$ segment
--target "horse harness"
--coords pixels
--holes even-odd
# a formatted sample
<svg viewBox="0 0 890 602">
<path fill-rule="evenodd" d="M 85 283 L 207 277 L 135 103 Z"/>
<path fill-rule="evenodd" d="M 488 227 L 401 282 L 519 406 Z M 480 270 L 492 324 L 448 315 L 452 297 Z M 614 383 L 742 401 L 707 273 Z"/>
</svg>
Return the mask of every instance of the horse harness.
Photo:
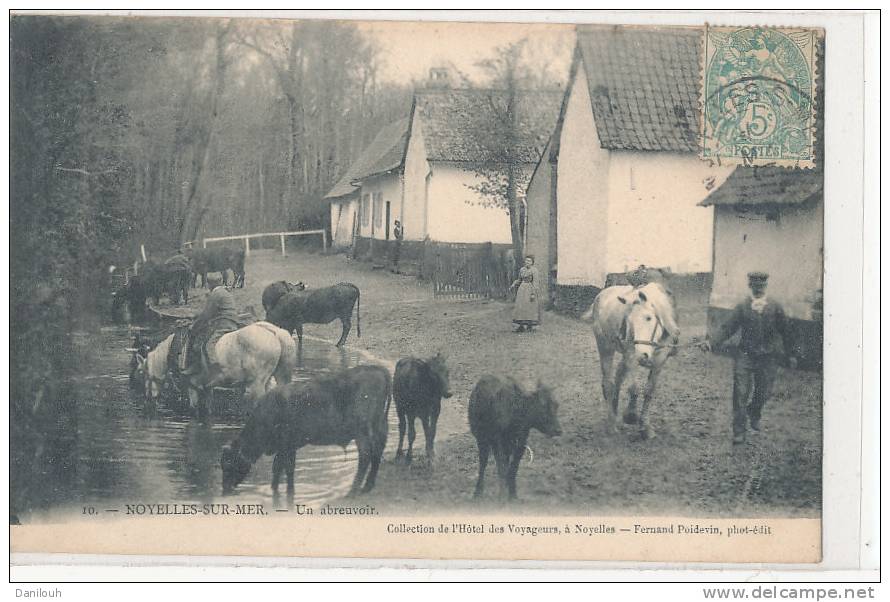
<svg viewBox="0 0 890 602">
<path fill-rule="evenodd" d="M 656 340 L 656 335 L 660 328 L 663 334 L 661 338 L 664 338 L 664 334 L 669 334 L 657 312 L 652 312 L 656 320 L 656 325 L 653 329 L 649 340 L 637 339 L 627 340 L 628 321 L 626 316 L 623 320 L 621 328 L 621 335 L 616 338 L 620 346 L 625 347 L 633 345 L 645 345 L 653 347 L 654 351 L 664 348 L 675 348 L 680 346 L 676 344 L 666 343 L 662 343 Z"/>
</svg>

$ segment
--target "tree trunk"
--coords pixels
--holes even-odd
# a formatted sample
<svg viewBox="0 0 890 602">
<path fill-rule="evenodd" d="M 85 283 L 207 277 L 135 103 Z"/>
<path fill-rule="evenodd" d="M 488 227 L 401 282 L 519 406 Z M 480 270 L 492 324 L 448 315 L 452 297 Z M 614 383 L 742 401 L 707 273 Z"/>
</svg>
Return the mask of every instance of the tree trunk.
<svg viewBox="0 0 890 602">
<path fill-rule="evenodd" d="M 182 227 L 180 231 L 179 244 L 182 245 L 197 233 L 210 205 L 209 198 L 203 201 L 197 197 L 202 176 L 206 173 L 215 136 L 215 125 L 218 115 L 219 100 L 223 93 L 227 64 L 225 54 L 225 39 L 231 24 L 218 27 L 216 38 L 216 57 L 214 86 L 211 92 L 209 102 L 209 117 L 204 127 L 199 130 L 198 140 L 192 158 L 192 167 L 190 171 L 190 178 L 186 187 L 185 214 Z"/>
<path fill-rule="evenodd" d="M 257 227 L 264 232 L 265 224 L 266 199 L 265 188 L 265 181 L 264 183 L 265 176 L 263 166 L 263 156 L 261 151 L 259 158 L 258 172 L 259 190 L 259 211 Z"/>
<path fill-rule="evenodd" d="M 507 198 L 511 229 L 511 238 L 516 269 L 523 265 L 523 249 L 520 219 L 521 214 L 517 197 L 517 190 L 515 169 L 518 162 L 517 151 L 518 130 L 516 99 L 516 84 L 512 68 L 507 75 L 507 136 L 506 157 L 508 162 L 507 169 Z"/>
</svg>

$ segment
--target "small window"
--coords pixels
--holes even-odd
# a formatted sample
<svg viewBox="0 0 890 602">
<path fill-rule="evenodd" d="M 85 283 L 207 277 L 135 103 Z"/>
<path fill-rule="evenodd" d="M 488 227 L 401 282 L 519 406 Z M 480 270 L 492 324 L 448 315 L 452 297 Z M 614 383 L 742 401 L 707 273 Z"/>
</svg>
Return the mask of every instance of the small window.
<svg viewBox="0 0 890 602">
<path fill-rule="evenodd" d="M 370 224 L 371 204 L 370 200 L 372 195 L 366 194 L 362 196 L 361 213 L 361 222 L 363 227 L 368 227 Z"/>
</svg>

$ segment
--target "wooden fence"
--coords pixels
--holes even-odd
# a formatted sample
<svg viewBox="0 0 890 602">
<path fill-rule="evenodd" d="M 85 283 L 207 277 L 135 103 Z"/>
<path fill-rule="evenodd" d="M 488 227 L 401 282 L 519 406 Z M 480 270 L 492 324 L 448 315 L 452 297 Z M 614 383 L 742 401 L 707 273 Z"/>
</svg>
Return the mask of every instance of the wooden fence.
<svg viewBox="0 0 890 602">
<path fill-rule="evenodd" d="M 424 268 L 432 282 L 434 297 L 507 299 L 511 296 L 510 285 L 513 281 L 515 269 L 509 249 L 487 243 L 479 244 L 429 243 L 425 249 Z"/>
<path fill-rule="evenodd" d="M 249 256 L 251 251 L 250 244 L 250 239 L 254 238 L 269 237 L 280 237 L 280 246 L 282 255 L 286 256 L 285 238 L 289 236 L 318 235 L 322 235 L 323 250 L 326 251 L 328 246 L 327 232 L 323 229 L 317 230 L 311 230 L 246 234 L 203 238 L 201 241 L 203 247 L 206 248 L 208 242 L 212 242 L 234 240 L 243 240 L 245 248 L 245 255 Z M 196 241 L 190 241 L 185 243 L 185 247 L 193 247 Z"/>
</svg>

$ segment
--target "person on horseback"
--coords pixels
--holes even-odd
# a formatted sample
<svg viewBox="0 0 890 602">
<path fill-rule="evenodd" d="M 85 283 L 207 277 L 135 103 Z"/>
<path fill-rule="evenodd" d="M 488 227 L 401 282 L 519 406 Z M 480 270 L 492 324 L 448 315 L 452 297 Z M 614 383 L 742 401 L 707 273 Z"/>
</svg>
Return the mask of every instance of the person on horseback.
<svg viewBox="0 0 890 602">
<path fill-rule="evenodd" d="M 232 293 L 222 283 L 222 278 L 217 275 L 208 275 L 208 285 L 211 290 L 202 313 L 198 315 L 191 329 L 191 340 L 187 356 L 189 365 L 182 373 L 188 376 L 198 376 L 197 381 L 203 384 L 211 383 L 223 370 L 218 361 L 215 346 L 217 342 L 223 335 L 236 330 L 240 327 L 237 311 Z M 202 348 L 206 351 L 207 363 L 206 370 L 202 370 L 203 364 L 201 356 Z"/>
<path fill-rule="evenodd" d="M 635 288 L 639 288 L 649 283 L 649 279 L 648 268 L 642 264 L 632 271 L 627 273 L 627 279 L 628 283 Z"/>
</svg>

